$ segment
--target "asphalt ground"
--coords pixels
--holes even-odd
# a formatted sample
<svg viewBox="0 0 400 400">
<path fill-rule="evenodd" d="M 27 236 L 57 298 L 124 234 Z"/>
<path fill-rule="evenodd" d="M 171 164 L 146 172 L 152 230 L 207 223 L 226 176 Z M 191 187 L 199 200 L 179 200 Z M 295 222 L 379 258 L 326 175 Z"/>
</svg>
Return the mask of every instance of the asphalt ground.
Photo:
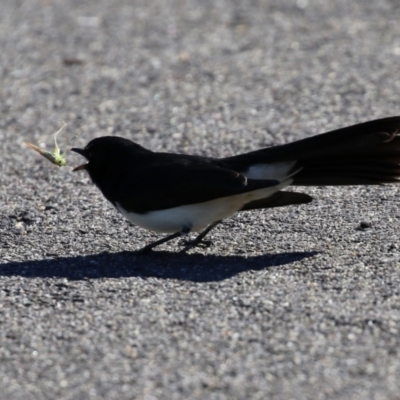
<svg viewBox="0 0 400 400">
<path fill-rule="evenodd" d="M 179 242 L 164 245 L 150 256 L 138 257 L 127 254 L 160 236 L 130 225 L 103 198 L 84 173 L 72 173 L 70 168 L 58 168 L 24 146 L 24 139 L 52 150 L 52 135 L 65 120 L 69 126 L 59 137 L 60 148 L 83 146 L 94 137 L 111 134 L 129 138 L 153 150 L 176 151 L 206 155 L 225 156 L 301 138 L 362 121 L 400 114 L 400 5 L 398 1 L 297 0 L 245 1 L 1 0 L 0 23 L 0 399 L 400 399 L 400 246 L 399 187 L 299 188 L 316 198 L 310 205 L 243 213 L 221 224 L 210 236 L 214 246 L 179 255 Z M 68 166 L 80 165 L 79 155 L 68 153 Z"/>
</svg>

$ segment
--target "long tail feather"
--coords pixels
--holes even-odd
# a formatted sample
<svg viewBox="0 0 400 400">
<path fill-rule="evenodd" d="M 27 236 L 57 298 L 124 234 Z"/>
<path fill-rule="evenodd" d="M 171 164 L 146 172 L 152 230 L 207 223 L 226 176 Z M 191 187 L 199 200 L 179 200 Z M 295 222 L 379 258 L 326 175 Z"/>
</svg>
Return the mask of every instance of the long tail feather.
<svg viewBox="0 0 400 400">
<path fill-rule="evenodd" d="M 308 203 L 312 201 L 312 197 L 306 194 L 301 193 L 280 191 L 267 198 L 253 201 L 244 205 L 240 211 L 244 211 L 256 209 L 272 208 L 285 206 L 297 204 L 303 204 Z"/>
<path fill-rule="evenodd" d="M 241 155 L 224 159 L 224 164 L 241 172 L 249 169 L 252 165 L 259 164 L 273 165 L 277 163 L 297 161 L 295 167 L 302 168 L 294 177 L 293 185 L 369 185 L 400 182 L 400 116 L 396 116 L 364 123 L 336 130 L 284 145 L 272 147 Z"/>
</svg>

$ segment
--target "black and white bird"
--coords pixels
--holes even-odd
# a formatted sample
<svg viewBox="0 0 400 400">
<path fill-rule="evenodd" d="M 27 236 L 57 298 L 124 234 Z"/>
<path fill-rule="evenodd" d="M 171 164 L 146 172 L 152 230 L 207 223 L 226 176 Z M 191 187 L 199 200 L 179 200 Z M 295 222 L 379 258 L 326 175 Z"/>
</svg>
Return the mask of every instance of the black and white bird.
<svg viewBox="0 0 400 400">
<path fill-rule="evenodd" d="M 311 202 L 312 198 L 307 194 L 283 191 L 287 186 L 356 185 L 374 185 L 386 183 L 398 183 L 400 178 L 400 115 L 355 125 L 336 130 L 294 142 L 225 158 L 215 158 L 181 154 L 153 152 L 129 140 L 114 136 L 99 137 L 89 142 L 84 149 L 72 148 L 89 161 L 73 170 L 87 170 L 92 180 L 117 210 L 132 223 L 153 231 L 169 233 L 169 235 L 142 248 L 139 252 L 147 252 L 157 245 L 191 232 L 200 232 L 196 239 L 186 242 L 186 248 L 200 244 L 205 235 L 220 222 L 239 211 L 270 208 Z"/>
</svg>

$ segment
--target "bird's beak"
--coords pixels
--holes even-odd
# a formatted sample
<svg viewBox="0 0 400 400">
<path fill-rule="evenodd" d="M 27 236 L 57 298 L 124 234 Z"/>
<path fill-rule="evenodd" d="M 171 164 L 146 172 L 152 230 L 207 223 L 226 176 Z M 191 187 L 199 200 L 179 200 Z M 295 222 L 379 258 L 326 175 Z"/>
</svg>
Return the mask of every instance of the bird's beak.
<svg viewBox="0 0 400 400">
<path fill-rule="evenodd" d="M 84 149 L 75 148 L 71 148 L 71 151 L 75 152 L 85 157 L 85 153 Z M 80 165 L 72 170 L 74 172 L 81 170 L 85 170 L 87 167 L 87 163 Z"/>
</svg>

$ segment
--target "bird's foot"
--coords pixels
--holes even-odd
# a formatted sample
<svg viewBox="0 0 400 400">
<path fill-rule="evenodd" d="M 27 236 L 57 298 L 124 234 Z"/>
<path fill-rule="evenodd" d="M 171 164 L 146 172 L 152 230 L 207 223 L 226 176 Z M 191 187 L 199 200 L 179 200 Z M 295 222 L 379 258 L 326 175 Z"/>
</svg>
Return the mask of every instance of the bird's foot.
<svg viewBox="0 0 400 400">
<path fill-rule="evenodd" d="M 213 245 L 213 242 L 210 240 L 199 240 L 193 239 L 195 240 L 182 240 L 180 244 L 184 246 L 184 249 L 181 251 L 184 252 L 194 247 L 207 248 Z"/>
</svg>

